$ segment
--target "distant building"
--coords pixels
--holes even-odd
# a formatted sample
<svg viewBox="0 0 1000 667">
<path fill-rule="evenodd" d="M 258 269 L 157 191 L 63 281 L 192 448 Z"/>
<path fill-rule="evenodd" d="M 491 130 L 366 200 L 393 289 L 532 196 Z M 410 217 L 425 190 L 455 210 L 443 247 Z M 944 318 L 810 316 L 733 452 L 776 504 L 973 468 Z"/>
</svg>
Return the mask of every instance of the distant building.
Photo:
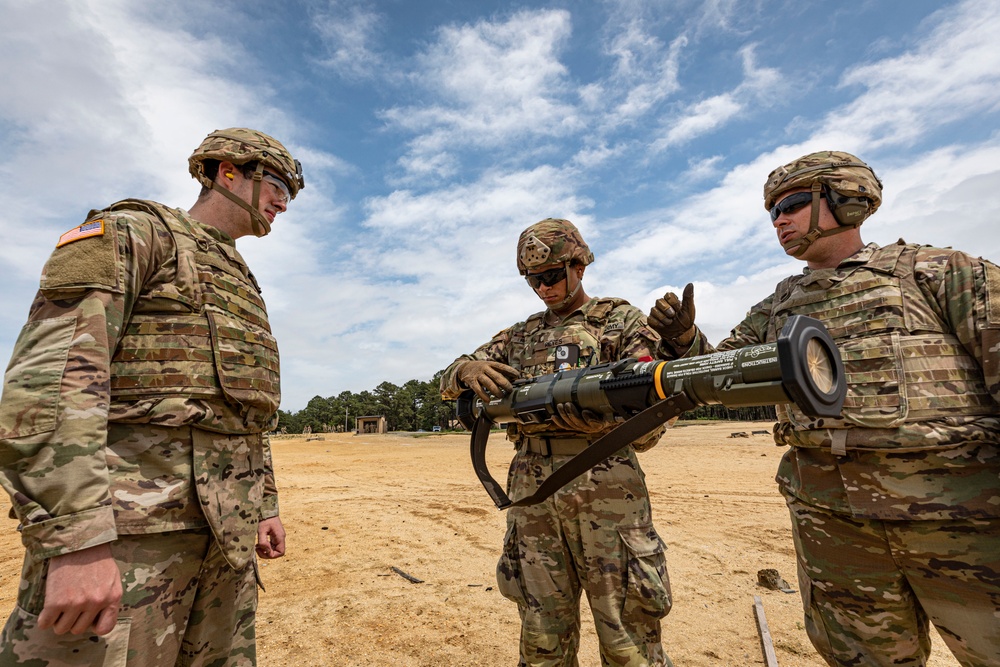
<svg viewBox="0 0 1000 667">
<path fill-rule="evenodd" d="M 361 416 L 356 418 L 356 432 L 359 434 L 382 434 L 387 433 L 387 424 L 385 416 Z"/>
</svg>

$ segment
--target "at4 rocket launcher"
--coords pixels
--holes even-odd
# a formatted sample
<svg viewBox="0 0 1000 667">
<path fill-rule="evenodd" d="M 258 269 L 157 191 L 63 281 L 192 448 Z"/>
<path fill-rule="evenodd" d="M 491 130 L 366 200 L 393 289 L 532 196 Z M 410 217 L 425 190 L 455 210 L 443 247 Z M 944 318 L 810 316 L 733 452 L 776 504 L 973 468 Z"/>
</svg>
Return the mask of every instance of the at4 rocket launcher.
<svg viewBox="0 0 1000 667">
<path fill-rule="evenodd" d="M 458 397 L 458 418 L 472 433 L 470 448 L 475 472 L 498 508 L 537 504 L 604 459 L 683 412 L 704 404 L 722 404 L 729 408 L 794 402 L 808 416 L 839 417 L 846 394 L 846 380 L 839 351 L 822 322 L 805 316 L 791 316 L 775 342 L 672 361 L 640 361 L 630 359 L 518 380 L 509 394 L 485 404 L 470 390 Z M 496 423 L 538 424 L 549 421 L 559 403 L 573 403 L 578 409 L 596 412 L 619 424 L 549 476 L 532 495 L 512 502 L 486 468 L 485 448 L 491 426 Z"/>
</svg>

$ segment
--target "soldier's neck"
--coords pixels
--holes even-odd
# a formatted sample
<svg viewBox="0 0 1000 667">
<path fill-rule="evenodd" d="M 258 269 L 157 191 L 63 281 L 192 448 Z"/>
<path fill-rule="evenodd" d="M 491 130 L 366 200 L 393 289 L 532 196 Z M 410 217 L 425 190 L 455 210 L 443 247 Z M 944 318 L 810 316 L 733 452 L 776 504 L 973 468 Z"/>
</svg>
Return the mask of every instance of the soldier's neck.
<svg viewBox="0 0 1000 667">
<path fill-rule="evenodd" d="M 550 312 L 561 319 L 565 318 L 579 308 L 590 299 L 581 285 L 572 299 L 564 306 L 558 309 L 550 308 Z"/>
</svg>

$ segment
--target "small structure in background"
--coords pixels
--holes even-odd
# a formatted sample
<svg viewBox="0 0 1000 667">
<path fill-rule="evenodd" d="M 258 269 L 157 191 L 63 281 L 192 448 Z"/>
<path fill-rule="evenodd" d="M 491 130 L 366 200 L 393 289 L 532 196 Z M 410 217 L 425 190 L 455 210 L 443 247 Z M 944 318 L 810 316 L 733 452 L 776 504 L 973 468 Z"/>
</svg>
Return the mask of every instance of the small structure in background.
<svg viewBox="0 0 1000 667">
<path fill-rule="evenodd" d="M 356 418 L 356 434 L 382 434 L 387 433 L 387 424 L 385 416 L 360 416 Z"/>
</svg>

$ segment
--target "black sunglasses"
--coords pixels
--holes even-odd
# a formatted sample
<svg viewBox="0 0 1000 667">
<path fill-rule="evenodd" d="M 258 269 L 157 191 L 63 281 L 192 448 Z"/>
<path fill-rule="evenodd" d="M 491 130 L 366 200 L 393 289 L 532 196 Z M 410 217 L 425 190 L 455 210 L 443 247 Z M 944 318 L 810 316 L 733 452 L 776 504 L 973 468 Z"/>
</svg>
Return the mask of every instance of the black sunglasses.
<svg viewBox="0 0 1000 667">
<path fill-rule="evenodd" d="M 528 283 L 533 289 L 537 289 L 543 284 L 549 287 L 553 286 L 565 279 L 567 274 L 565 266 L 534 274 L 526 274 L 525 278 Z"/>
<path fill-rule="evenodd" d="M 776 221 L 781 214 L 789 214 L 801 208 L 812 201 L 812 192 L 801 192 L 787 196 L 770 209 L 770 217 L 772 222 Z"/>
</svg>

